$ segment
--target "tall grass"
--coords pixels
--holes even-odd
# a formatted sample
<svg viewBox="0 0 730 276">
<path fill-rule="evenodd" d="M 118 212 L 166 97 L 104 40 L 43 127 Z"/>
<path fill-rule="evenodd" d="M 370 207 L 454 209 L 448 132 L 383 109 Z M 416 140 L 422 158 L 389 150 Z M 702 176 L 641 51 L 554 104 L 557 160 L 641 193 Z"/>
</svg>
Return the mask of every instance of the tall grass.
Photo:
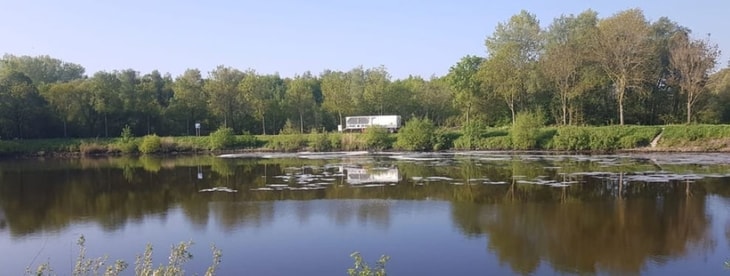
<svg viewBox="0 0 730 276">
<path fill-rule="evenodd" d="M 662 129 L 656 126 L 612 126 L 590 127 L 564 126 L 558 128 L 556 134 L 552 139 L 550 145 L 551 149 L 573 151 L 605 151 L 609 152 L 621 149 L 630 149 L 644 147 L 648 146 L 651 141 Z"/>
<path fill-rule="evenodd" d="M 454 140 L 453 145 L 453 149 L 462 150 L 507 150 L 512 149 L 512 138 L 510 135 L 509 129 L 505 128 L 495 128 L 476 122 L 472 122 L 470 127 L 462 128 L 463 134 Z"/>
<path fill-rule="evenodd" d="M 730 125 L 667 125 L 664 129 L 660 143 L 661 147 L 675 147 L 693 145 L 702 145 L 698 142 L 706 141 L 721 140 L 726 140 L 730 139 Z M 725 141 L 727 145 L 730 141 Z"/>
<path fill-rule="evenodd" d="M 319 132 L 315 131 L 310 132 L 308 139 L 308 145 L 311 150 L 319 152 L 324 152 L 332 150 L 333 147 L 331 141 L 327 132 Z"/>
<path fill-rule="evenodd" d="M 307 147 L 308 143 L 308 137 L 304 134 L 278 134 L 280 135 L 271 136 L 268 140 L 266 144 L 266 148 L 270 150 L 277 151 L 290 152 L 303 150 Z"/>
</svg>

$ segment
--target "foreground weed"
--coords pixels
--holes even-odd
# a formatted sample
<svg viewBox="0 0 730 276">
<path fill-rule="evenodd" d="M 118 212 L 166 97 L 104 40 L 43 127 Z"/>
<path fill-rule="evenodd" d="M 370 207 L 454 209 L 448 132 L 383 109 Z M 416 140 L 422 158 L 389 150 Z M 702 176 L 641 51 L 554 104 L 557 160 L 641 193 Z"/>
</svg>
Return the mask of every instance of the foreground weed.
<svg viewBox="0 0 730 276">
<path fill-rule="evenodd" d="M 386 272 L 385 267 L 387 262 L 389 261 L 390 257 L 386 255 L 382 255 L 376 262 L 375 267 L 371 267 L 367 262 L 365 262 L 359 252 L 355 252 L 350 255 L 354 262 L 353 267 L 348 269 L 347 272 L 349 276 L 385 276 Z"/>
<path fill-rule="evenodd" d="M 171 248 L 171 252 L 168 258 L 168 263 L 154 268 L 152 259 L 153 251 L 152 245 L 147 244 L 144 253 L 136 257 L 135 268 L 134 275 L 148 276 L 157 275 L 173 276 L 182 275 L 186 275 L 183 266 L 194 257 L 189 250 L 192 245 L 192 241 L 179 243 Z M 121 275 L 123 271 L 127 269 L 128 264 L 121 260 L 117 260 L 113 264 L 106 266 L 107 256 L 95 258 L 88 258 L 85 243 L 85 237 L 82 235 L 77 242 L 79 248 L 79 252 L 72 271 L 71 275 L 76 276 L 100 275 L 109 276 Z M 56 275 L 48 262 L 39 265 L 34 271 L 30 267 L 26 268 L 25 275 L 42 276 L 47 276 Z M 213 256 L 213 262 L 207 269 L 204 275 L 209 276 L 214 276 L 221 261 L 222 251 L 214 246 L 212 246 Z"/>
</svg>

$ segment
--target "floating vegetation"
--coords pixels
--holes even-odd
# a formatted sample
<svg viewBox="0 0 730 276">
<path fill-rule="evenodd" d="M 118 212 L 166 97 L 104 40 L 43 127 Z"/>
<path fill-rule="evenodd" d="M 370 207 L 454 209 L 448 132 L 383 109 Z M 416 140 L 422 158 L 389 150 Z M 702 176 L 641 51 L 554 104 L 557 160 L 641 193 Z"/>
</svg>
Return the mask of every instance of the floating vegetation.
<svg viewBox="0 0 730 276">
<path fill-rule="evenodd" d="M 680 181 L 694 181 L 708 177 L 717 178 L 730 177 L 730 153 L 694 154 L 639 153 L 608 155 L 575 155 L 532 152 L 527 154 L 483 151 L 423 153 L 403 152 L 372 153 L 360 151 L 349 152 L 252 153 L 220 155 L 224 158 L 293 158 L 327 160 L 326 164 L 320 163 L 312 164 L 305 161 L 300 165 L 289 165 L 281 169 L 282 175 L 268 176 L 259 187 L 251 189 L 256 191 L 299 190 L 323 189 L 334 186 L 365 187 L 381 187 L 398 185 L 404 178 L 417 187 L 432 183 L 455 185 L 505 185 L 514 184 L 553 187 L 568 187 L 584 183 L 591 178 L 611 181 L 655 183 L 659 184 Z"/>
<path fill-rule="evenodd" d="M 425 178 L 425 181 L 450 181 L 454 180 L 453 178 L 441 176 L 430 176 Z"/>
<path fill-rule="evenodd" d="M 198 192 L 223 192 L 234 193 L 239 191 L 230 188 L 224 187 L 214 187 L 212 188 L 202 189 Z"/>
<path fill-rule="evenodd" d="M 616 181 L 633 182 L 660 183 L 668 183 L 674 181 L 693 181 L 702 179 L 708 176 L 705 175 L 691 174 L 679 174 L 663 172 L 658 172 L 654 173 L 648 172 L 643 173 L 631 173 L 623 174 L 621 173 L 607 174 L 596 177 L 598 178 L 612 180 Z M 720 177 L 730 177 L 730 173 L 729 173 Z"/>
</svg>

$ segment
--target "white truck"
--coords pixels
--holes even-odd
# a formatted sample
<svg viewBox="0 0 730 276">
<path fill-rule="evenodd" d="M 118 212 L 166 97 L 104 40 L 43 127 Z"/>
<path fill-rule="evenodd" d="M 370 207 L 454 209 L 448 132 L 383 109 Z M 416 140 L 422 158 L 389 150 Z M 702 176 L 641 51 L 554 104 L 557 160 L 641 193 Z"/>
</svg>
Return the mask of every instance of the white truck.
<svg viewBox="0 0 730 276">
<path fill-rule="evenodd" d="M 369 116 L 349 116 L 345 118 L 345 125 L 344 129 L 340 124 L 337 128 L 341 131 L 361 131 L 368 127 L 377 126 L 385 128 L 391 132 L 396 132 L 400 128 L 402 123 L 401 116 L 397 115 L 373 115 Z"/>
</svg>

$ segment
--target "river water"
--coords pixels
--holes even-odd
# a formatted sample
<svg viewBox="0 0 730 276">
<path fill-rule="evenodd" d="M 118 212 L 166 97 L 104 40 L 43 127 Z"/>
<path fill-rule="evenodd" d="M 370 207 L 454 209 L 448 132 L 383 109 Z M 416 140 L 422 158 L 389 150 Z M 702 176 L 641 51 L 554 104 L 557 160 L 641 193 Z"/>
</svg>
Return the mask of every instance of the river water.
<svg viewBox="0 0 730 276">
<path fill-rule="evenodd" d="M 344 275 L 353 263 L 349 255 L 357 250 L 371 266 L 382 253 L 391 257 L 386 267 L 389 275 L 501 275 L 524 274 L 542 275 L 567 274 L 638 275 L 715 275 L 728 273 L 724 262 L 730 259 L 730 154 L 666 154 L 562 155 L 535 153 L 470 152 L 450 153 L 346 153 L 253 154 L 208 156 L 0 160 L 0 275 L 18 275 L 47 262 L 56 274 L 69 275 L 79 254 L 77 241 L 82 234 L 86 242 L 86 257 L 108 256 L 107 265 L 120 258 L 130 264 L 124 274 L 133 274 L 135 257 L 143 253 L 147 244 L 152 246 L 154 264 L 165 264 L 172 245 L 191 240 L 193 259 L 184 266 L 188 274 L 203 274 L 212 261 L 211 245 L 223 250 L 218 275 Z"/>
</svg>

